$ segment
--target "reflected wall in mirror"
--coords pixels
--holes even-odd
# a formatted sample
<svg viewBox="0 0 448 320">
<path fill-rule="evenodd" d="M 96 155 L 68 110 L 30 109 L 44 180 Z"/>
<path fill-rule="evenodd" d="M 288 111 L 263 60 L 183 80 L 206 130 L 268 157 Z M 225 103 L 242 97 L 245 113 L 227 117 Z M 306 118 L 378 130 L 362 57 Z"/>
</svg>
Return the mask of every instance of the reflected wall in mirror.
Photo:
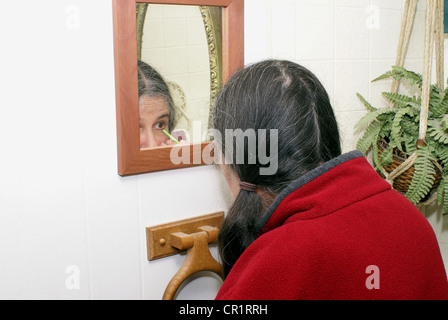
<svg viewBox="0 0 448 320">
<path fill-rule="evenodd" d="M 136 7 L 137 27 L 137 51 L 139 63 L 139 73 L 140 137 L 140 148 L 145 149 L 163 146 L 180 141 L 184 143 L 200 143 L 206 141 L 206 133 L 209 128 L 211 109 L 222 84 L 222 28 L 221 7 L 201 6 L 171 5 L 137 3 Z M 176 141 L 172 141 L 167 134 L 173 136 Z"/>
<path fill-rule="evenodd" d="M 202 139 L 203 133 L 208 130 L 211 107 L 222 84 L 229 78 L 232 73 L 244 65 L 244 0 L 113 0 L 115 71 L 117 121 L 118 173 L 122 176 L 202 165 L 211 162 L 204 149 L 210 149 L 209 142 Z M 145 125 L 142 115 L 158 108 L 161 113 L 155 115 L 157 119 L 163 120 L 154 123 L 157 129 L 167 129 L 161 139 L 160 145 L 146 143 L 143 133 Z M 149 86 L 148 78 L 153 79 L 155 73 L 151 70 L 156 70 L 165 85 L 160 90 L 167 92 L 173 103 L 173 107 L 166 106 L 170 99 L 160 98 L 160 95 L 142 94 Z M 173 145 L 181 146 L 181 161 L 172 161 Z M 175 142 L 181 135 L 183 144 Z M 171 115 L 171 108 L 176 116 L 173 121 Z M 141 71 L 147 66 L 146 75 Z M 145 105 L 151 106 L 148 110 Z"/>
</svg>

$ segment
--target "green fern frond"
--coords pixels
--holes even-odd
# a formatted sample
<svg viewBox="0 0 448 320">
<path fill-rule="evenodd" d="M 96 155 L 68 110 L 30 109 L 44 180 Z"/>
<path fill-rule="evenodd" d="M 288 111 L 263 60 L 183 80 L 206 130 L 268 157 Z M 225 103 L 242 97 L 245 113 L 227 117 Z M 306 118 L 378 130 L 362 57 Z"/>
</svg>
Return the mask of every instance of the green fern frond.
<svg viewBox="0 0 448 320">
<path fill-rule="evenodd" d="M 446 191 L 448 191 L 448 190 L 445 190 L 446 185 L 445 184 L 445 177 L 442 177 L 442 178 L 439 185 L 437 189 L 437 202 L 439 206 L 443 204 Z"/>
<path fill-rule="evenodd" d="M 374 82 L 382 80 L 387 79 L 388 79 L 392 77 L 396 78 L 395 77 L 395 73 L 392 71 L 387 71 L 387 72 L 381 75 L 373 80 L 371 81 Z"/>
<path fill-rule="evenodd" d="M 384 167 L 383 168 L 387 166 L 393 162 L 393 148 L 390 144 L 389 146 L 390 147 L 382 151 L 380 159 L 380 167 Z"/>
<path fill-rule="evenodd" d="M 417 157 L 414 164 L 414 173 L 412 181 L 407 191 L 406 196 L 412 203 L 417 204 L 428 194 L 431 189 L 435 179 L 435 171 L 434 166 L 435 158 L 428 146 L 418 146 L 417 151 Z"/>
<path fill-rule="evenodd" d="M 417 110 L 420 110 L 421 104 L 421 99 L 419 99 L 415 97 L 409 97 L 405 95 L 402 95 L 397 93 L 383 92 L 382 95 L 387 99 L 392 102 L 396 105 L 400 107 L 406 107 L 410 106 Z"/>
<path fill-rule="evenodd" d="M 437 144 L 436 149 L 434 152 L 437 156 L 440 162 L 443 167 L 448 167 L 448 146 L 441 144 Z M 447 171 L 448 173 L 448 170 L 446 170 Z"/>
<path fill-rule="evenodd" d="M 437 192 L 438 193 L 437 202 L 439 206 L 443 206 L 442 212 L 444 216 L 448 215 L 448 172 L 445 171 L 442 176 L 442 178 L 438 187 Z"/>
<path fill-rule="evenodd" d="M 382 167 L 381 160 L 379 154 L 379 150 L 377 140 L 378 142 L 378 135 L 374 143 L 372 143 L 372 154 L 374 169 L 376 170 L 380 170 Z"/>
<path fill-rule="evenodd" d="M 433 85 L 432 87 L 431 85 L 431 91 L 429 109 L 433 117 L 437 118 L 446 115 L 448 112 L 448 88 L 444 91 L 440 88 L 437 86 Z"/>
<path fill-rule="evenodd" d="M 430 92 L 430 98 L 431 100 L 436 101 L 440 103 L 445 97 L 446 96 L 446 92 L 436 85 L 431 85 Z"/>
<path fill-rule="evenodd" d="M 427 131 L 430 137 L 432 137 L 434 140 L 439 142 L 443 144 L 448 144 L 448 132 L 444 130 L 441 120 L 433 119 L 432 120 L 428 120 L 428 127 Z"/>
<path fill-rule="evenodd" d="M 373 145 L 377 145 L 376 144 L 378 140 L 378 136 L 381 129 L 382 125 L 379 121 L 374 121 L 366 130 L 362 138 L 359 139 L 357 145 L 357 149 L 366 155 Z"/>
<path fill-rule="evenodd" d="M 444 115 L 441 119 L 440 123 L 442 128 L 444 131 L 448 131 L 448 115 Z"/>
<path fill-rule="evenodd" d="M 403 134 L 402 139 L 403 149 L 407 151 L 405 152 L 412 155 L 415 151 L 416 153 L 417 148 L 415 135 L 413 135 Z M 417 130 L 418 132 L 418 129 Z"/>
<path fill-rule="evenodd" d="M 386 138 L 390 137 L 390 133 L 392 129 L 393 119 L 392 114 L 388 119 L 382 120 L 378 119 L 378 121 L 383 122 L 383 125 L 380 131 L 379 136 L 381 138 Z"/>
<path fill-rule="evenodd" d="M 407 115 L 411 117 L 415 117 L 416 113 L 414 109 L 411 107 L 405 107 L 407 108 L 402 108 L 398 110 L 395 116 L 392 127 L 391 132 L 391 139 L 394 141 L 400 141 L 401 134 L 402 130 L 402 126 L 401 123 L 403 119 L 404 116 Z"/>
<path fill-rule="evenodd" d="M 407 116 L 403 117 L 401 123 L 402 131 L 403 133 L 411 136 L 416 137 L 416 134 L 419 130 L 419 126 L 417 122 L 416 123 L 415 118 L 405 117 Z"/>
<path fill-rule="evenodd" d="M 386 114 L 390 114 L 392 115 L 398 110 L 395 108 L 383 108 L 381 109 L 377 109 L 374 111 L 368 113 L 363 117 L 359 120 L 359 122 L 355 125 L 354 129 L 360 128 L 364 128 L 368 126 L 374 121 L 381 116 Z M 386 119 L 382 119 L 383 121 Z"/>
<path fill-rule="evenodd" d="M 365 100 L 363 96 L 358 93 L 357 92 L 357 97 L 361 100 L 364 105 L 369 112 L 372 112 L 377 110 L 378 109 L 374 107 L 366 100 Z"/>
<path fill-rule="evenodd" d="M 390 78 L 393 78 L 400 81 L 404 79 L 405 80 L 410 81 L 408 82 L 412 85 L 418 85 L 421 89 L 423 83 L 422 76 L 420 74 L 407 70 L 403 67 L 393 66 L 391 71 L 389 71 L 375 79 L 372 82 Z"/>
<path fill-rule="evenodd" d="M 446 196 L 447 195 L 446 192 L 448 192 L 448 184 L 445 179 L 445 182 L 441 185 L 443 186 L 445 191 L 445 195 L 443 202 L 443 207 L 442 212 L 443 216 L 447 216 L 448 214 L 448 196 Z"/>
</svg>

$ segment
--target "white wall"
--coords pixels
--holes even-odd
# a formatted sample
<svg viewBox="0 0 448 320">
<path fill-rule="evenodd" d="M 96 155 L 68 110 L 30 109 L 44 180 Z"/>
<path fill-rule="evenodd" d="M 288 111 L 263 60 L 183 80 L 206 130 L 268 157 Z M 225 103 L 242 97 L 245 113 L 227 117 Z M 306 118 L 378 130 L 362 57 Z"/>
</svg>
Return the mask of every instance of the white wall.
<svg viewBox="0 0 448 320">
<path fill-rule="evenodd" d="M 50 299 L 160 299 L 166 285 L 183 262 L 183 255 L 148 263 L 146 259 L 145 227 L 227 209 L 231 200 L 220 174 L 214 167 L 204 167 L 122 178 L 117 175 L 112 20 L 111 0 L 52 0 L 40 1 L 24 0 L 19 2 L 0 2 L 0 36 L 2 43 L 0 66 L 0 166 L 2 173 L 0 180 L 0 298 Z M 292 59 L 307 66 L 321 77 L 330 94 L 339 118 L 346 152 L 354 147 L 357 137 L 352 128 L 365 111 L 353 95 L 358 91 L 374 101 L 387 85 L 370 84 L 370 80 L 394 64 L 402 0 L 246 0 L 246 61 L 251 62 L 270 57 Z M 220 285 L 212 278 L 201 278 L 190 283 L 179 298 L 212 298 Z M 441 218 L 439 212 L 432 210 L 428 216 L 438 236 L 446 259 L 448 252 L 448 231 L 447 218 Z M 421 68 L 423 31 L 415 31 L 406 65 Z M 370 5 L 378 6 L 380 21 L 379 29 L 368 29 L 365 24 L 369 16 L 365 9 Z M 80 287 L 69 291 L 72 277 L 79 270 Z M 421 6 L 417 18 L 417 26 L 423 27 L 424 10 Z M 177 189 L 176 196 L 170 194 Z"/>
</svg>

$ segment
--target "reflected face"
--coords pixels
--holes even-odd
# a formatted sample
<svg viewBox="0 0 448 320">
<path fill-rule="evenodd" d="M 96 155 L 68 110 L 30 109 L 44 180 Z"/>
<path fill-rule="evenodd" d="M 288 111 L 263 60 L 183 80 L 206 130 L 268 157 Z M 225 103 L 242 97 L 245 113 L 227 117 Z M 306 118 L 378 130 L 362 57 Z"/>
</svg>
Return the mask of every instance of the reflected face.
<svg viewBox="0 0 448 320">
<path fill-rule="evenodd" d="M 170 113 L 169 108 L 164 98 L 160 97 L 151 97 L 144 95 L 140 98 L 140 148 L 143 149 L 165 146 L 169 139 L 162 131 L 163 130 L 169 131 L 169 123 Z"/>
</svg>

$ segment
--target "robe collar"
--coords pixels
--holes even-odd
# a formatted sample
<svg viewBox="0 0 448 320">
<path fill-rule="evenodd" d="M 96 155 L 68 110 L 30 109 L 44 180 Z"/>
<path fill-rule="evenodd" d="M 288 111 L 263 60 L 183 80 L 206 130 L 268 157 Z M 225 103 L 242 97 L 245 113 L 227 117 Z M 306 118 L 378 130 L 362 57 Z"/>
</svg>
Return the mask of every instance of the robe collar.
<svg viewBox="0 0 448 320">
<path fill-rule="evenodd" d="M 344 207 L 378 193 L 391 189 L 390 185 L 376 173 L 360 151 L 353 151 L 335 158 L 312 170 L 292 183 L 280 193 L 258 222 L 256 228 L 257 234 L 263 234 L 278 227 L 287 221 L 296 220 L 312 219 L 324 216 Z"/>
</svg>

